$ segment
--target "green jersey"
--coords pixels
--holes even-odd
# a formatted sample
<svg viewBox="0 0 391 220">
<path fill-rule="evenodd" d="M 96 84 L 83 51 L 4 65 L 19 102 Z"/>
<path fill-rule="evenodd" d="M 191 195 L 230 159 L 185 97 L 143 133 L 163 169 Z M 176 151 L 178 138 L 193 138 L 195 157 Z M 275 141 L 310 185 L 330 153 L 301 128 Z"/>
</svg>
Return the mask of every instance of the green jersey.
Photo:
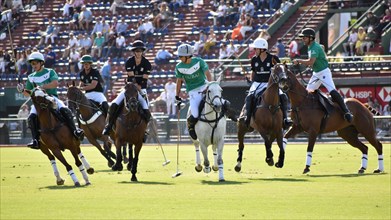
<svg viewBox="0 0 391 220">
<path fill-rule="evenodd" d="M 38 72 L 34 72 L 28 76 L 28 78 L 25 89 L 32 90 L 34 87 L 33 83 L 38 84 L 36 85 L 40 86 L 51 83 L 53 81 L 58 80 L 58 76 L 56 72 L 53 69 L 43 68 L 44 69 Z M 58 96 L 57 92 L 57 88 L 52 88 L 54 89 L 47 89 L 45 90 L 49 95 Z"/>
<path fill-rule="evenodd" d="M 313 71 L 315 72 L 319 72 L 327 68 L 328 68 L 328 62 L 324 51 L 320 44 L 316 42 L 314 42 L 309 46 L 308 51 L 309 58 L 316 58 L 316 59 L 313 65 Z"/>
<path fill-rule="evenodd" d="M 175 68 L 176 77 L 184 79 L 186 83 L 186 91 L 188 92 L 192 90 L 202 86 L 206 84 L 206 78 L 205 71 L 209 70 L 208 69 L 208 66 L 205 61 L 200 58 L 196 57 L 192 57 L 190 64 L 186 64 L 182 62 L 178 63 Z"/>
</svg>

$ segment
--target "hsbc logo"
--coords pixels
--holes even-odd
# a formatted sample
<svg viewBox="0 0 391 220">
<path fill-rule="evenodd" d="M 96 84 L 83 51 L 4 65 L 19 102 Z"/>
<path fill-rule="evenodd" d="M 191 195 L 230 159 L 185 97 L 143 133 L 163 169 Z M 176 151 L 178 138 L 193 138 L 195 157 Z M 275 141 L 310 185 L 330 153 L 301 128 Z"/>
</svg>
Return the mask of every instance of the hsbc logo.
<svg viewBox="0 0 391 220">
<path fill-rule="evenodd" d="M 372 91 L 354 91 L 353 89 L 349 88 L 342 88 L 338 90 L 344 97 L 349 98 L 363 99 L 367 99 L 368 97 L 372 96 Z"/>
<path fill-rule="evenodd" d="M 391 100 L 391 87 L 382 87 L 379 92 L 378 95 L 379 98 L 383 100 L 381 101 L 388 102 Z"/>
</svg>

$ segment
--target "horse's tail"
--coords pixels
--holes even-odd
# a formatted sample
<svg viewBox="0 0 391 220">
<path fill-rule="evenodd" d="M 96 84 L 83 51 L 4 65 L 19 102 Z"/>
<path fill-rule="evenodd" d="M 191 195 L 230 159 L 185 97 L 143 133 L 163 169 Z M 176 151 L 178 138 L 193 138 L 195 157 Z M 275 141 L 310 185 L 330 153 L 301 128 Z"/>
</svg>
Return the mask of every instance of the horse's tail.
<svg viewBox="0 0 391 220">
<path fill-rule="evenodd" d="M 367 103 L 364 103 L 364 105 L 372 114 L 376 116 L 380 116 L 381 114 L 378 110 L 374 108 Z"/>
</svg>

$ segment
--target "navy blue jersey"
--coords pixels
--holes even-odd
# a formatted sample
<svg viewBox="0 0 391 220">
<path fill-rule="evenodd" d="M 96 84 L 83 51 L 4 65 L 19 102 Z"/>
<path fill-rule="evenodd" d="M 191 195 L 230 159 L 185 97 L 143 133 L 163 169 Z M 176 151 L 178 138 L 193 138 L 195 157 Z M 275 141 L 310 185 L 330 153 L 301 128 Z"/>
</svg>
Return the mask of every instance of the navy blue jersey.
<svg viewBox="0 0 391 220">
<path fill-rule="evenodd" d="M 133 72 L 135 76 L 135 77 L 128 76 L 127 81 L 129 82 L 133 82 L 133 78 L 136 82 L 136 83 L 140 85 L 142 89 L 146 89 L 147 87 L 147 79 L 142 78 L 143 74 L 145 74 L 149 75 L 151 72 L 152 66 L 150 62 L 144 57 L 142 57 L 141 62 L 139 65 L 136 65 L 135 57 L 132 57 L 128 59 L 125 64 L 125 68 L 127 72 Z"/>
<path fill-rule="evenodd" d="M 280 61 L 278 57 L 269 53 L 267 53 L 267 57 L 263 62 L 260 58 L 260 56 L 254 56 L 251 60 L 251 70 L 252 70 L 254 74 L 253 81 L 258 82 L 268 82 L 269 78 L 271 74 L 271 69 L 274 65 L 273 63 L 273 59 L 274 59 L 276 63 L 280 63 Z"/>
<path fill-rule="evenodd" d="M 90 90 L 86 90 L 86 93 L 95 91 L 98 92 L 103 92 L 102 81 L 101 75 L 97 69 L 91 68 L 89 74 L 86 74 L 85 70 L 83 69 L 80 73 L 80 80 L 86 85 L 90 85 L 93 80 L 95 80 L 98 82 L 95 88 Z"/>
</svg>

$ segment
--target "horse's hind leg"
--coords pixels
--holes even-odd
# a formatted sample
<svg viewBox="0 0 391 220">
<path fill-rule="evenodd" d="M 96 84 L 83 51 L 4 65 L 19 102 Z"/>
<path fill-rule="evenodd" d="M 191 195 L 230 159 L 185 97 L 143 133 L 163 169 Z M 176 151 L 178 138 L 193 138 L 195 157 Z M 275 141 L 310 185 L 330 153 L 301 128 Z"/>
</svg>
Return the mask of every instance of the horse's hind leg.
<svg viewBox="0 0 391 220">
<path fill-rule="evenodd" d="M 75 152 L 80 159 L 82 163 L 85 167 L 87 169 L 87 173 L 89 174 L 93 174 L 94 172 L 94 168 L 92 168 L 87 160 L 81 151 L 81 150 L 80 146 L 77 146 L 76 152 Z M 75 161 L 77 157 L 76 156 L 77 155 L 75 155 L 75 159 Z M 73 152 L 72 153 L 73 155 Z"/>
<path fill-rule="evenodd" d="M 138 180 L 136 176 L 138 163 L 139 158 L 139 154 L 141 150 L 142 146 L 142 143 L 138 143 L 140 144 L 135 144 L 134 151 L 134 157 L 132 161 L 132 167 L 131 171 L 132 175 L 131 180 L 133 182 L 137 182 Z"/>
<path fill-rule="evenodd" d="M 92 168 L 91 168 L 84 156 L 80 151 L 80 149 L 75 150 L 77 151 L 72 150 L 71 152 L 75 160 L 75 163 L 79 169 L 82 175 L 84 180 L 85 180 L 86 185 L 90 185 L 91 184 L 89 180 L 87 172 L 90 173 L 92 169 L 92 174 L 94 171 Z M 86 169 L 87 167 L 87 170 L 91 170 L 90 171 L 86 171 Z"/>
<path fill-rule="evenodd" d="M 46 146 L 42 144 L 41 149 L 42 152 L 47 156 L 50 161 L 54 174 L 56 178 L 56 181 L 57 185 L 63 185 L 65 181 L 63 178 L 61 178 L 56 162 L 55 158 L 50 152 Z"/>
<path fill-rule="evenodd" d="M 80 183 L 73 170 L 72 169 L 72 168 L 67 162 L 61 152 L 59 148 L 57 148 L 53 150 L 53 152 L 54 156 L 65 166 L 68 173 L 72 179 L 74 183 L 75 186 L 80 186 Z M 80 164 L 82 163 L 79 160 Z"/>
<path fill-rule="evenodd" d="M 204 159 L 204 170 L 203 168 L 204 173 L 210 173 L 211 171 L 210 162 L 208 158 L 208 151 L 207 147 L 209 147 L 203 143 L 200 143 L 201 147 L 201 149 Z"/>
<path fill-rule="evenodd" d="M 358 172 L 359 173 L 364 173 L 367 168 L 368 158 L 368 147 L 359 140 L 358 135 L 359 134 L 355 127 L 351 126 L 347 127 L 337 131 L 338 135 L 344 139 L 351 145 L 354 147 L 358 148 L 362 153 L 362 158 L 361 167 Z"/>
<path fill-rule="evenodd" d="M 112 166 L 112 170 L 115 171 L 121 171 L 123 170 L 122 159 L 122 146 L 126 143 L 122 143 L 118 141 L 115 142 L 116 148 L 116 161 L 114 165 Z"/>
<path fill-rule="evenodd" d="M 198 140 L 194 140 L 196 141 L 193 141 L 194 147 L 195 145 L 196 159 L 196 164 L 195 169 L 197 172 L 201 172 L 202 170 L 201 160 L 200 153 L 200 145 Z"/>
</svg>

